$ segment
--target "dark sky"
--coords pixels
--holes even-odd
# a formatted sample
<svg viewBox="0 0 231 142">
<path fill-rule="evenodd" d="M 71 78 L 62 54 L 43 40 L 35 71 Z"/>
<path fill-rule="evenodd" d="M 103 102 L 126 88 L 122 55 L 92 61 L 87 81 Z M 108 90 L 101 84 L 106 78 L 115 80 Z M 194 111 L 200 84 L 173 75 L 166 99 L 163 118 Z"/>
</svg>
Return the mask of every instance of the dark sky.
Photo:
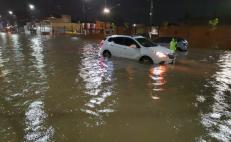
<svg viewBox="0 0 231 142">
<path fill-rule="evenodd" d="M 153 23 L 163 23 L 164 21 L 175 22 L 182 18 L 189 17 L 191 18 L 194 17 L 205 19 L 217 16 L 226 19 L 231 19 L 231 0 L 154 0 L 154 8 Z M 26 17 L 28 12 L 27 5 L 28 3 L 32 3 L 36 5 L 36 10 L 33 14 L 39 17 L 52 16 L 50 15 L 57 16 L 61 14 L 67 14 L 71 15 L 74 21 L 77 21 L 83 19 L 82 8 L 81 0 L 0 0 L 0 15 L 7 15 L 7 10 L 12 9 L 18 17 Z M 107 0 L 108 6 L 113 7 L 120 2 L 121 6 L 120 7 L 116 7 L 112 9 L 112 13 L 107 18 L 113 21 L 121 22 L 140 23 L 148 23 L 149 19 L 148 15 L 150 7 L 150 3 L 149 0 Z M 85 17 L 88 21 L 101 20 L 104 18 L 102 12 L 104 5 L 104 0 L 84 0 L 86 5 L 86 12 Z"/>
</svg>

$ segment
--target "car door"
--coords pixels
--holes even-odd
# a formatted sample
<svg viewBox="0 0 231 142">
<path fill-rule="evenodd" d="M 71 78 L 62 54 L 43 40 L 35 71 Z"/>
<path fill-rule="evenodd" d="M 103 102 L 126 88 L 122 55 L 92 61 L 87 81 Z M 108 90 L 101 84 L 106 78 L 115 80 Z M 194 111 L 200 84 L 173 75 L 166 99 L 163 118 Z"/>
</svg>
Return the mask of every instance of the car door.
<svg viewBox="0 0 231 142">
<path fill-rule="evenodd" d="M 139 46 L 136 42 L 136 41 L 131 38 L 127 37 L 124 37 L 123 40 L 123 46 L 124 44 L 122 56 L 126 58 L 133 59 L 135 59 L 139 57 L 140 55 L 140 51 Z"/>
<path fill-rule="evenodd" d="M 114 38 L 110 38 L 108 41 L 110 42 L 108 43 L 109 49 L 110 51 L 113 56 L 119 57 L 123 57 L 122 54 L 123 50 L 124 52 L 123 48 L 124 48 L 123 42 L 123 38 L 121 37 L 112 37 Z"/>
</svg>

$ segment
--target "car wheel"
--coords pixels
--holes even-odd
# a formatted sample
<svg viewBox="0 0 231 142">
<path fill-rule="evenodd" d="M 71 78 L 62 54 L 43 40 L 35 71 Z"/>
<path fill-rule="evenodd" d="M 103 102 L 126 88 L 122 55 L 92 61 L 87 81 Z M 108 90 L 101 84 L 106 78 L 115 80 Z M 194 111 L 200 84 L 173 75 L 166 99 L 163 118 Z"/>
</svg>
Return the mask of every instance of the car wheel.
<svg viewBox="0 0 231 142">
<path fill-rule="evenodd" d="M 106 50 L 103 52 L 103 57 L 110 58 L 111 56 L 111 55 L 110 51 Z"/>
<path fill-rule="evenodd" d="M 178 51 L 182 51 L 181 47 L 177 47 L 177 49 Z"/>
<path fill-rule="evenodd" d="M 177 47 L 178 51 L 182 51 L 183 52 L 187 51 L 187 48 L 186 50 L 181 48 L 182 47 Z"/>
<path fill-rule="evenodd" d="M 153 64 L 153 60 L 149 57 L 145 56 L 140 59 L 140 63 L 145 64 Z"/>
</svg>

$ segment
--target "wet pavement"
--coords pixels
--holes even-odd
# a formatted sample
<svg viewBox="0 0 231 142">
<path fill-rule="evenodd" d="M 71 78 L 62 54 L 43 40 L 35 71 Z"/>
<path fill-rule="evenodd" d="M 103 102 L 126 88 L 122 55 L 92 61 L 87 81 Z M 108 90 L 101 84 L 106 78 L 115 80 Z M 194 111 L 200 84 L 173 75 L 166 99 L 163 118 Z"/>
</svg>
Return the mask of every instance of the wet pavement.
<svg viewBox="0 0 231 142">
<path fill-rule="evenodd" d="M 47 142 L 53 141 L 62 142 L 66 141 L 71 142 L 75 141 L 82 142 L 126 142 L 130 141 L 137 142 L 151 142 L 155 141 L 170 142 L 183 142 L 187 141 L 206 142 L 220 141 L 226 142 L 231 141 L 231 51 L 194 48 L 187 53 L 178 53 L 176 64 L 167 66 L 147 65 L 140 64 L 136 61 L 118 58 L 106 59 L 98 56 L 98 51 L 97 42 L 77 38 L 63 37 L 36 36 L 18 35 L 11 35 L 0 33 L 0 141 L 16 142 L 21 141 L 32 142 L 30 141 Z"/>
</svg>

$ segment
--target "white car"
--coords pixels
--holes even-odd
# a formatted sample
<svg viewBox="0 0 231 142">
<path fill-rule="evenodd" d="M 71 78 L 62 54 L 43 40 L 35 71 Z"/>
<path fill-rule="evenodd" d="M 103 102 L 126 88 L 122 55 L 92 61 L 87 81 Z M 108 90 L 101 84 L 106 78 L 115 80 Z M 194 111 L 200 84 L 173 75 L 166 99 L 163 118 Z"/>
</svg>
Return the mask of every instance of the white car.
<svg viewBox="0 0 231 142">
<path fill-rule="evenodd" d="M 138 60 L 142 63 L 167 64 L 174 63 L 175 59 L 175 55 L 174 54 L 171 50 L 156 44 L 150 41 L 142 36 L 134 36 L 118 35 L 114 35 L 108 37 L 100 43 L 100 55 L 102 55 L 109 58 L 112 56 L 125 58 Z"/>
</svg>

